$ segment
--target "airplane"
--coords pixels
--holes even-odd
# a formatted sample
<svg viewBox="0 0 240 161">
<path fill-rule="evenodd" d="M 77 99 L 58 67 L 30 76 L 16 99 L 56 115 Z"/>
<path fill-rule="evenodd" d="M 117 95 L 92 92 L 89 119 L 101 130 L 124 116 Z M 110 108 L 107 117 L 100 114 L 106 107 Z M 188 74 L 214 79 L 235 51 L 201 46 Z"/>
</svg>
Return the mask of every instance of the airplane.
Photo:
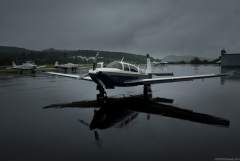
<svg viewBox="0 0 240 161">
<path fill-rule="evenodd" d="M 76 72 L 76 71 L 79 66 L 78 64 L 69 63 L 63 64 L 59 64 L 57 60 L 54 65 L 55 68 L 63 69 L 65 73 L 66 73 L 69 68 L 70 70 L 71 68 L 72 72 Z"/>
<path fill-rule="evenodd" d="M 24 63 L 20 65 L 16 65 L 16 64 L 13 60 L 12 65 L 12 67 L 6 69 L 14 69 L 19 70 L 22 75 L 23 71 L 25 71 L 29 70 L 33 73 L 35 73 L 37 69 L 43 68 L 46 66 L 38 66 L 32 62 L 31 61 L 27 61 Z"/>
<path fill-rule="evenodd" d="M 158 62 L 154 61 L 153 63 L 152 61 L 153 65 L 157 66 L 158 65 L 165 65 L 169 63 L 165 61 L 161 62 L 163 61 Z"/>
<path fill-rule="evenodd" d="M 90 81 L 94 82 L 97 86 L 96 89 L 100 92 L 97 95 L 97 100 L 104 103 L 107 97 L 106 89 L 113 89 L 116 87 L 127 87 L 134 86 L 143 85 L 143 93 L 146 98 L 152 98 L 151 84 L 168 83 L 184 81 L 191 81 L 196 79 L 200 79 L 226 76 L 226 74 L 209 74 L 199 75 L 181 76 L 159 77 L 152 77 L 155 76 L 161 76 L 172 75 L 172 73 L 153 73 L 151 67 L 151 63 L 149 54 L 147 54 L 147 66 L 145 71 L 139 68 L 139 66 L 124 62 L 123 59 L 120 61 L 114 61 L 105 66 L 97 67 L 97 61 L 98 53 L 95 58 L 95 62 L 93 64 L 93 68 L 89 70 L 87 74 L 82 76 L 75 74 L 68 74 L 52 72 L 46 72 L 47 74 L 66 77 Z"/>
</svg>

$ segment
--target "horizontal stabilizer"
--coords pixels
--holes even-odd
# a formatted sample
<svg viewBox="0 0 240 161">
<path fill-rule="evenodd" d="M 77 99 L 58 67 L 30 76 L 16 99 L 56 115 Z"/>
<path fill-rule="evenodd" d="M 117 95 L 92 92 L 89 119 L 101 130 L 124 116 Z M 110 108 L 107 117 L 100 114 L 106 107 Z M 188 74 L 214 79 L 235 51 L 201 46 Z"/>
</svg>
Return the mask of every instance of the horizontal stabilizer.
<svg viewBox="0 0 240 161">
<path fill-rule="evenodd" d="M 37 66 L 37 69 L 46 68 L 46 65 L 41 65 L 43 66 Z"/>
<path fill-rule="evenodd" d="M 159 76 L 173 76 L 175 74 L 171 73 L 151 73 L 152 75 Z"/>
</svg>

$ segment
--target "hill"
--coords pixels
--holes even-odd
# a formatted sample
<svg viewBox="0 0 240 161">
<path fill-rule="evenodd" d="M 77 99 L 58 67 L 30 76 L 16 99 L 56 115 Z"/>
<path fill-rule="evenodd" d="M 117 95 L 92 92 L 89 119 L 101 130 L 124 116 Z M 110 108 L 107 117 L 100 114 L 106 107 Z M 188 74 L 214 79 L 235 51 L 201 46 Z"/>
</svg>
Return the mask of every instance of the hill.
<svg viewBox="0 0 240 161">
<path fill-rule="evenodd" d="M 129 53 L 121 52 L 102 51 L 96 50 L 61 50 L 50 48 L 51 49 L 41 50 L 31 50 L 23 48 L 13 47 L 4 46 L 0 46 L 0 66 L 6 65 L 10 65 L 12 61 L 16 61 L 18 63 L 23 63 L 24 61 L 31 60 L 40 65 L 43 64 L 54 64 L 56 60 L 60 63 L 65 63 L 69 62 L 78 63 L 92 63 L 93 59 L 98 51 L 99 53 L 99 57 L 103 59 L 99 61 L 105 61 L 103 62 L 108 63 L 115 60 L 121 60 L 123 57 L 125 61 L 126 61 L 137 64 L 145 64 L 146 62 L 146 56 Z M 155 59 L 151 57 L 152 60 L 156 60 Z"/>
</svg>

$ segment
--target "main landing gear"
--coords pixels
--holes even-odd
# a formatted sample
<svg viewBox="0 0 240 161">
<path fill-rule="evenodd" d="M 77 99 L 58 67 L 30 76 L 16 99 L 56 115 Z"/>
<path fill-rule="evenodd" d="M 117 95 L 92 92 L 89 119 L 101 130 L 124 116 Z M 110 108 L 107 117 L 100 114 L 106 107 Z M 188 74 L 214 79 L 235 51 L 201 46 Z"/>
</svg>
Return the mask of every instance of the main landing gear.
<svg viewBox="0 0 240 161">
<path fill-rule="evenodd" d="M 99 91 L 99 94 L 97 94 L 97 102 L 102 104 L 105 103 L 106 103 L 107 98 L 107 94 L 103 86 L 99 85 L 98 84 L 96 89 Z"/>
<path fill-rule="evenodd" d="M 35 74 L 36 72 L 36 70 L 35 69 L 31 69 L 32 74 Z"/>
<path fill-rule="evenodd" d="M 18 71 L 20 72 L 18 73 L 23 74 L 25 70 L 26 71 L 28 71 L 26 72 L 31 71 L 32 74 L 35 74 L 36 73 L 36 69 L 22 69 Z"/>
</svg>

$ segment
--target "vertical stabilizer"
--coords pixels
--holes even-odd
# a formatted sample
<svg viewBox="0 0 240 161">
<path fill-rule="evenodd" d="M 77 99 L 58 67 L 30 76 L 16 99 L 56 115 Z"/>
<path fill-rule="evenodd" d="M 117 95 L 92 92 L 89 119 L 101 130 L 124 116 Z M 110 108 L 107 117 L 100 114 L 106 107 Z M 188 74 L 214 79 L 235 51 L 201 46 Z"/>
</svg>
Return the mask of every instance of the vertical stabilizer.
<svg viewBox="0 0 240 161">
<path fill-rule="evenodd" d="M 16 65 L 15 61 L 12 61 L 12 66 L 15 67 L 16 67 Z"/>
<path fill-rule="evenodd" d="M 54 65 L 55 67 L 59 66 L 59 64 L 57 60 Z"/>
<path fill-rule="evenodd" d="M 151 66 L 151 62 L 149 54 L 147 54 L 147 61 L 146 74 L 151 74 L 152 72 Z"/>
</svg>

